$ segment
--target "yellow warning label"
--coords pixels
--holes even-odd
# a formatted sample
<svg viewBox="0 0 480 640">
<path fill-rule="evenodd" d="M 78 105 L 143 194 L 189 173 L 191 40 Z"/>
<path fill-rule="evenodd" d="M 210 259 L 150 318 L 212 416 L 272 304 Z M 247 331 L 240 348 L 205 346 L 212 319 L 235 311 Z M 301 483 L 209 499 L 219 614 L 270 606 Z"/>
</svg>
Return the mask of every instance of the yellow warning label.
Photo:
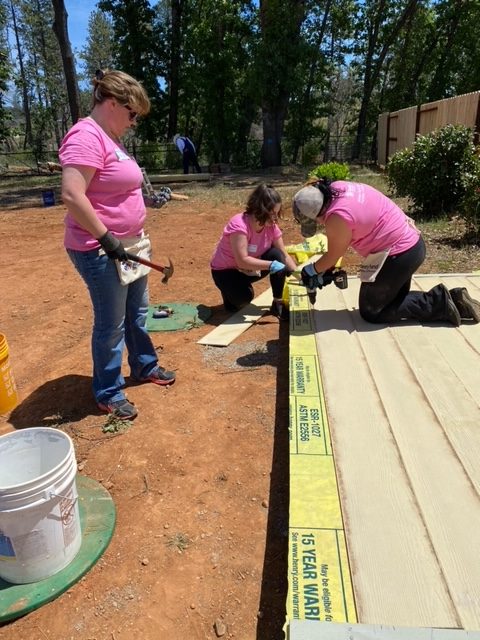
<svg viewBox="0 0 480 640">
<path fill-rule="evenodd" d="M 331 445 L 325 408 L 319 396 L 305 397 L 290 396 L 290 454 L 298 453 L 306 455 L 331 455 Z"/>
<path fill-rule="evenodd" d="M 297 283 L 289 286 L 289 306 L 290 310 L 297 311 L 308 311 L 310 307 L 309 301 L 305 287 Z"/>
<path fill-rule="evenodd" d="M 315 329 L 308 299 L 304 292 L 296 293 L 297 287 L 290 287 L 290 414 L 289 435 L 290 441 L 289 588 L 287 602 L 287 619 L 312 620 L 353 623 L 357 621 L 336 475 L 315 336 Z"/>
<path fill-rule="evenodd" d="M 318 362 L 316 356 L 312 355 L 311 356 L 305 355 L 300 356 L 292 355 L 290 358 L 290 391 L 291 395 L 309 396 L 318 396 L 319 390 L 319 377 Z"/>
<path fill-rule="evenodd" d="M 301 355 L 310 355 L 315 352 L 316 348 L 316 342 L 314 332 L 310 333 L 297 335 L 290 335 L 290 353 L 293 353 L 298 356 Z"/>
<path fill-rule="evenodd" d="M 343 622 L 356 622 L 356 617 L 348 565 L 344 565 L 346 558 L 345 542 L 343 532 L 334 530 L 290 529 L 289 586 L 287 605 L 287 618 L 292 619 Z"/>
</svg>

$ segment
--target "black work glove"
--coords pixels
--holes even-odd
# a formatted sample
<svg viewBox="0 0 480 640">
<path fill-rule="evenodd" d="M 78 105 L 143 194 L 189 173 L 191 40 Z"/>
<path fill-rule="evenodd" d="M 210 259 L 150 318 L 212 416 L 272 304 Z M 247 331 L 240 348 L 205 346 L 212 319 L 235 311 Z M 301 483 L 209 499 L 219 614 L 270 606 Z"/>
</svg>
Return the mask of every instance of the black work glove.
<svg viewBox="0 0 480 640">
<path fill-rule="evenodd" d="M 303 285 L 309 290 L 313 290 L 317 288 L 322 288 L 325 284 L 323 277 L 323 274 L 316 273 L 313 263 L 309 263 L 302 269 L 301 273 L 301 277 Z"/>
<path fill-rule="evenodd" d="M 111 259 L 116 259 L 122 261 L 128 260 L 128 256 L 126 255 L 126 251 L 122 243 L 108 231 L 98 240 L 98 241 L 104 250 L 106 255 Z"/>
</svg>

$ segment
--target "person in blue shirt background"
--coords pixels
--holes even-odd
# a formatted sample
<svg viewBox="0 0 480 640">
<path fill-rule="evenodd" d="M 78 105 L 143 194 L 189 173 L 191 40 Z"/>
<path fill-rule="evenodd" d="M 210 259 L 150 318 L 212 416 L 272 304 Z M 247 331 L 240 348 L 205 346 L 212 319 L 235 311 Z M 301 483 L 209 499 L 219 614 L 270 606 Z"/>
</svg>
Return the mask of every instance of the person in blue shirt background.
<svg viewBox="0 0 480 640">
<path fill-rule="evenodd" d="M 198 162 L 195 145 L 194 144 L 189 137 L 176 134 L 172 140 L 182 155 L 183 169 L 184 174 L 188 174 L 190 165 L 194 166 L 197 173 L 201 173 L 201 168 Z"/>
</svg>

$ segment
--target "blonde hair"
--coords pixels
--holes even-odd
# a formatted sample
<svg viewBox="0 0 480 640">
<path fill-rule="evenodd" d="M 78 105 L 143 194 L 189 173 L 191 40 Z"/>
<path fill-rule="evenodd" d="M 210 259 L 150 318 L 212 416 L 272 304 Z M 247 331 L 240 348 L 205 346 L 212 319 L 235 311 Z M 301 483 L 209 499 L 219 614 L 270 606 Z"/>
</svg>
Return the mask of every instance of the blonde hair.
<svg viewBox="0 0 480 640">
<path fill-rule="evenodd" d="M 112 97 L 124 106 L 128 106 L 140 115 L 145 115 L 149 113 L 150 109 L 150 101 L 144 87 L 133 77 L 121 71 L 111 70 L 98 70 L 93 79 L 93 89 L 92 108 L 97 104 L 101 103 L 105 100 Z"/>
</svg>

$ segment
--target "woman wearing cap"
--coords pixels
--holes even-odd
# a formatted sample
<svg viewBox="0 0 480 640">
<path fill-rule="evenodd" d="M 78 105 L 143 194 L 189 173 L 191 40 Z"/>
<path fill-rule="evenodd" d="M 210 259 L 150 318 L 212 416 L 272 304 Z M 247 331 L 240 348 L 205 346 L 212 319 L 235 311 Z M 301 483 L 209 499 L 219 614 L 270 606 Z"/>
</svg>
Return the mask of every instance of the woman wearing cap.
<svg viewBox="0 0 480 640">
<path fill-rule="evenodd" d="M 88 288 L 94 312 L 92 343 L 93 369 L 93 393 L 99 409 L 120 419 L 133 419 L 137 414 L 136 407 L 126 399 L 123 389 L 125 382 L 121 372 L 122 356 L 126 344 L 128 352 L 128 361 L 132 377 L 138 381 L 166 385 L 174 382 L 175 374 L 159 366 L 156 352 L 146 328 L 148 305 L 147 276 L 139 272 L 128 285 L 121 280 L 124 269 L 128 266 L 125 246 L 144 238 L 143 228 L 146 211 L 141 189 L 143 180 L 141 169 L 122 144 L 120 138 L 129 128 L 134 127 L 138 116 L 146 115 L 150 109 L 150 102 L 142 85 L 129 75 L 119 71 L 98 71 L 93 81 L 92 111 L 88 117 L 80 120 L 70 129 L 63 140 L 59 155 L 62 166 L 62 198 L 67 208 L 64 243 L 69 257 Z"/>
<path fill-rule="evenodd" d="M 276 221 L 281 217 L 281 198 L 277 191 L 267 184 L 260 184 L 250 195 L 244 212 L 236 214 L 229 220 L 215 249 L 211 261 L 212 277 L 222 296 L 226 311 L 236 311 L 250 302 L 254 296 L 253 283 L 269 275 L 273 296 L 271 313 L 277 317 L 284 319 L 288 318 L 288 310 L 283 306 L 282 295 L 286 276 L 295 270 L 297 264 L 286 252 L 282 237 L 282 233 Z"/>
<path fill-rule="evenodd" d="M 410 291 L 411 278 L 423 262 L 426 254 L 425 245 L 420 233 L 412 221 L 394 202 L 379 191 L 368 185 L 354 182 L 319 180 L 305 186 L 296 193 L 293 200 L 293 211 L 295 219 L 300 223 L 302 235 L 307 237 L 315 234 L 317 225 L 324 225 L 327 238 L 327 251 L 315 262 L 306 266 L 302 271 L 302 281 L 308 289 L 320 288 L 332 278 L 324 278 L 350 246 L 365 259 L 359 274 L 362 280 L 359 296 L 359 312 L 366 321 L 374 323 L 392 323 L 408 319 L 422 322 L 443 321 L 459 326 L 463 318 L 480 322 L 480 303 L 472 299 L 465 288 L 448 289 L 444 284 L 437 285 L 427 292 Z"/>
</svg>

